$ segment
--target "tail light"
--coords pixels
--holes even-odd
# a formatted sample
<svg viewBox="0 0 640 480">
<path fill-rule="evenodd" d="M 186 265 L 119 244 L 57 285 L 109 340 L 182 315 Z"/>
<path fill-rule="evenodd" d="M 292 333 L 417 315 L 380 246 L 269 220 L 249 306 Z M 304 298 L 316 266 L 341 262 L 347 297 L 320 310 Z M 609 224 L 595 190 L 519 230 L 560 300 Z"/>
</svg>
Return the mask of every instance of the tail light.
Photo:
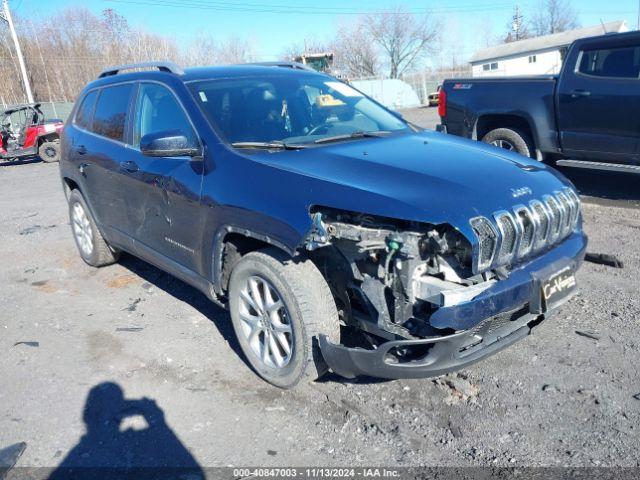
<svg viewBox="0 0 640 480">
<path fill-rule="evenodd" d="M 439 91 L 438 108 L 438 113 L 441 118 L 445 117 L 447 112 L 447 108 L 446 101 L 447 103 L 446 93 L 444 89 L 444 88 Z"/>
</svg>

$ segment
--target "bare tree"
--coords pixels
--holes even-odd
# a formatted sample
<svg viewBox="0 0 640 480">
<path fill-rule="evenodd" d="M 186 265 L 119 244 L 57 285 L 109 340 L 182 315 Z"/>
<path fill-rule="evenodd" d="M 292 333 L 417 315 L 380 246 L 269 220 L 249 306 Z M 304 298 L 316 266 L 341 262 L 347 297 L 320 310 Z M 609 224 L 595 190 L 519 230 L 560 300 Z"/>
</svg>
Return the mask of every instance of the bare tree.
<svg viewBox="0 0 640 480">
<path fill-rule="evenodd" d="M 576 11 L 569 0 L 540 0 L 536 12 L 532 17 L 531 26 L 532 31 L 535 36 L 539 36 L 551 34 L 573 29 L 579 27 L 578 16 Z"/>
<path fill-rule="evenodd" d="M 417 16 L 412 14 L 402 7 L 391 10 L 379 12 L 367 15 L 364 20 L 366 27 L 374 42 L 383 52 L 386 64 L 388 64 L 390 78 L 397 78 L 405 72 L 415 67 L 429 53 L 433 51 L 434 44 L 438 38 L 439 27 L 429 15 Z"/>
<path fill-rule="evenodd" d="M 216 63 L 221 64 L 230 64 L 245 63 L 253 61 L 256 57 L 255 52 L 250 40 L 241 38 L 235 35 L 227 38 L 218 45 L 216 56 Z"/>
<path fill-rule="evenodd" d="M 335 55 L 334 63 L 337 70 L 351 78 L 358 78 L 374 76 L 378 73 L 379 65 L 378 54 L 372 41 L 371 35 L 363 21 L 360 19 L 354 24 L 341 24 L 338 28 L 335 40 L 331 49 Z"/>
</svg>

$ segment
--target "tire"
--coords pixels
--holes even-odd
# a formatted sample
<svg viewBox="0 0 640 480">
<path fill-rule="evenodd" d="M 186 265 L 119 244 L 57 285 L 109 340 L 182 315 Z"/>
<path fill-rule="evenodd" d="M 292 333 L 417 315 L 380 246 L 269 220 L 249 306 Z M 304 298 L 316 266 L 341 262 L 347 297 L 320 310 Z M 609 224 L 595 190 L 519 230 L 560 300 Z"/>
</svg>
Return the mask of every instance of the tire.
<svg viewBox="0 0 640 480">
<path fill-rule="evenodd" d="M 524 156 L 531 158 L 535 151 L 533 145 L 533 143 L 528 135 L 520 130 L 505 128 L 498 128 L 487 133 L 482 140 L 485 143 L 491 144 L 499 148 L 503 148 L 512 151 L 514 151 Z M 510 148 L 506 148 L 508 144 Z"/>
<path fill-rule="evenodd" d="M 278 387 L 288 389 L 294 387 L 303 379 L 311 381 L 326 373 L 327 367 L 323 360 L 318 343 L 318 334 L 326 334 L 331 341 L 339 343 L 340 330 L 336 306 L 328 285 L 317 267 L 309 260 L 295 262 L 278 249 L 271 248 L 249 253 L 242 257 L 232 271 L 229 286 L 229 304 L 232 322 L 241 348 L 252 369 L 266 381 Z M 283 305 L 268 312 L 269 308 L 262 308 L 263 314 L 252 306 L 261 303 L 277 304 L 278 297 Z M 257 303 L 255 292 L 252 288 L 252 281 L 259 293 Z M 287 361 L 287 350 L 282 342 L 289 343 L 289 353 Z M 270 300 L 264 302 L 268 290 Z M 265 344 L 271 345 L 271 349 L 264 349 Z M 250 334 L 256 329 L 255 336 Z"/>
<path fill-rule="evenodd" d="M 115 263 L 119 257 L 119 253 L 111 248 L 106 242 L 99 231 L 88 207 L 82 195 L 79 190 L 76 189 L 71 191 L 68 202 L 69 204 L 69 213 L 73 237 L 81 257 L 89 266 L 99 267 Z"/>
<path fill-rule="evenodd" d="M 42 143 L 39 147 L 38 151 L 38 155 L 43 162 L 50 163 L 58 162 L 60 159 L 60 142 L 56 140 L 57 141 L 46 141 Z"/>
</svg>

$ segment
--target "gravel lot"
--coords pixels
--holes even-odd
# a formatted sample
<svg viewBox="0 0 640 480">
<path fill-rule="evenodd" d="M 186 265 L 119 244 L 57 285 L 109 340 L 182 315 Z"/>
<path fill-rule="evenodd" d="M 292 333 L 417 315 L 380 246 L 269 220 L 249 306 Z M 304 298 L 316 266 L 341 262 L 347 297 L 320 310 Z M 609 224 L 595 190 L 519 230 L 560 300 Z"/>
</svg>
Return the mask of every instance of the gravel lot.
<svg viewBox="0 0 640 480">
<path fill-rule="evenodd" d="M 154 464 L 153 455 L 175 463 L 215 466 L 360 465 L 639 466 L 640 422 L 640 332 L 636 324 L 640 314 L 638 237 L 640 230 L 640 192 L 636 179 L 590 172 L 569 173 L 586 196 L 584 214 L 591 252 L 615 254 L 625 263 L 622 270 L 586 262 L 579 273 L 580 294 L 524 341 L 460 373 L 434 380 L 379 381 L 374 379 L 348 381 L 332 376 L 293 391 L 282 391 L 263 383 L 246 367 L 235 342 L 228 314 L 207 301 L 202 294 L 147 264 L 126 255 L 114 266 L 95 270 L 81 262 L 70 234 L 65 200 L 59 182 L 57 165 L 35 163 L 0 167 L 0 238 L 2 263 L 0 309 L 0 449 L 20 441 L 28 445 L 17 466 L 57 467 L 65 459 L 89 466 L 125 461 L 130 465 Z M 407 117 L 428 126 L 435 123 L 435 108 L 407 112 Z M 109 418 L 123 411 L 129 416 L 120 428 L 110 429 Z"/>
</svg>

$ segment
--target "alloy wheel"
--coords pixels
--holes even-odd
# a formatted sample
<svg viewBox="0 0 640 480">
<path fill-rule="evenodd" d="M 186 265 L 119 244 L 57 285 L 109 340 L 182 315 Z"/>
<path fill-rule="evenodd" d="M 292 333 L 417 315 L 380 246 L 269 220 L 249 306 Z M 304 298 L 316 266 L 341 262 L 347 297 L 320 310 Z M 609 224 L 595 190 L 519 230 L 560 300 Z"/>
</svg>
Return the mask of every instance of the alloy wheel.
<svg viewBox="0 0 640 480">
<path fill-rule="evenodd" d="M 491 144 L 497 147 L 502 148 L 506 150 L 513 151 L 515 150 L 515 146 L 510 142 L 506 140 L 500 139 L 498 140 L 494 140 Z"/>
<path fill-rule="evenodd" d="M 83 254 L 88 257 L 93 253 L 93 233 L 89 219 L 82 205 L 78 202 L 76 202 L 73 207 L 72 212 L 72 223 L 74 235 L 78 245 L 82 251 Z"/>
<path fill-rule="evenodd" d="M 239 310 L 242 331 L 251 350 L 265 367 L 276 369 L 284 367 L 290 362 L 294 347 L 293 333 L 289 315 L 280 295 L 270 282 L 260 276 L 250 276 L 245 281 L 240 291 Z"/>
</svg>

